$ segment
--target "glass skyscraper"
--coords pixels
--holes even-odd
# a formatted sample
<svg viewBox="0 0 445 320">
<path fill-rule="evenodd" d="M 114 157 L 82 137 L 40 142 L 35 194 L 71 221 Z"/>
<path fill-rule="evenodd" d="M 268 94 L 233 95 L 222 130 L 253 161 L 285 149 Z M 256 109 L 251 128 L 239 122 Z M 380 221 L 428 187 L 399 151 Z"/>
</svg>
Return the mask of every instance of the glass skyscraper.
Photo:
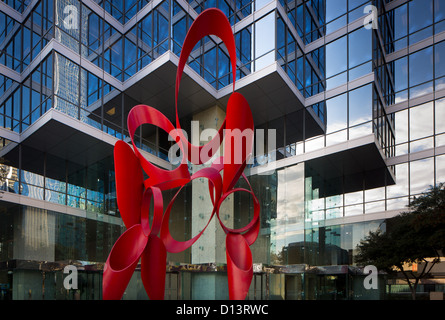
<svg viewBox="0 0 445 320">
<path fill-rule="evenodd" d="M 247 299 L 350 299 L 390 299 L 409 287 L 381 274 L 378 291 L 363 288 L 363 267 L 356 264 L 357 245 L 370 231 L 385 230 L 385 220 L 405 211 L 410 199 L 445 179 L 445 0 L 300 0 L 296 1 L 240 0 L 1 0 L 0 7 L 0 299 L 102 299 L 102 268 L 114 243 L 125 230 L 116 201 L 112 146 L 119 140 L 130 142 L 126 121 L 130 109 L 139 103 L 156 107 L 174 122 L 175 79 L 179 56 L 187 30 L 201 11 L 216 6 L 226 14 L 234 30 L 237 53 L 236 90 L 244 95 L 252 109 L 256 128 L 274 136 L 274 150 L 266 143 L 267 157 L 259 155 L 245 171 L 261 205 L 260 235 L 252 248 L 255 275 Z M 219 39 L 207 36 L 194 48 L 184 72 L 179 95 L 179 113 L 182 128 L 191 133 L 194 121 L 199 121 L 200 129 L 219 128 L 224 118 L 226 104 L 232 91 L 232 75 L 227 50 Z M 223 231 L 212 223 L 194 247 L 178 254 L 167 254 L 166 299 L 228 299 Z M 185 241 L 198 233 L 210 215 L 198 180 L 185 187 L 174 204 L 170 224 L 174 238 Z M 163 168 L 174 168 L 167 155 L 171 145 L 166 132 L 145 124 L 136 132 L 136 144 L 150 161 Z M 226 212 L 222 216 L 229 226 L 242 227 L 254 210 L 248 194 L 234 194 L 227 202 Z M 147 299 L 139 272 L 134 273 L 123 299 Z M 78 289 L 66 289 L 64 268 L 71 264 L 78 268 Z M 445 291 L 444 277 L 420 284 L 423 291 Z M 173 197 L 175 189 L 163 196 Z M 265 158 L 272 162 L 262 166 Z"/>
</svg>

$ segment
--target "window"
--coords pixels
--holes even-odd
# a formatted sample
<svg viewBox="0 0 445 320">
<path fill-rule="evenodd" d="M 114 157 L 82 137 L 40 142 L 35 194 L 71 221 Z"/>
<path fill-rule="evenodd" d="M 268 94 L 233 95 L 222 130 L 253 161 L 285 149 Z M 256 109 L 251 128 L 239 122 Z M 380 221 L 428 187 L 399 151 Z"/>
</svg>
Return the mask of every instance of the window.
<svg viewBox="0 0 445 320">
<path fill-rule="evenodd" d="M 330 1 L 326 1 L 326 22 L 329 22 L 346 13 L 347 7 L 347 1 L 345 0 L 328 0 Z"/>
<path fill-rule="evenodd" d="M 372 86 L 371 84 L 354 90 L 349 93 L 349 126 L 352 126 L 370 121 L 372 120 Z"/>
<path fill-rule="evenodd" d="M 401 197 L 409 195 L 409 169 L 408 163 L 404 163 L 395 166 L 395 172 L 397 179 L 397 184 L 393 185 L 387 187 L 387 196 L 388 200 L 390 198 Z"/>
<path fill-rule="evenodd" d="M 395 128 L 396 132 L 395 136 L 396 140 L 396 144 L 399 144 L 404 143 L 408 141 L 408 109 L 395 113 Z"/>
<path fill-rule="evenodd" d="M 372 59 L 372 32 L 371 32 L 363 27 L 360 29 L 349 34 L 349 46 L 348 44 L 349 52 L 349 69 L 357 66 Z"/>
<path fill-rule="evenodd" d="M 445 99 L 440 99 L 442 100 L 436 100 L 435 103 L 435 122 L 436 122 L 435 126 L 436 134 L 443 133 L 445 132 L 445 121 L 444 123 L 445 115 Z"/>
<path fill-rule="evenodd" d="M 327 107 L 327 133 L 335 132 L 347 128 L 347 93 L 339 96 L 332 99 L 326 101 Z"/>
<path fill-rule="evenodd" d="M 137 56 L 136 52 L 137 48 L 135 43 L 136 39 L 135 28 L 133 28 L 133 30 L 128 33 L 125 38 L 124 45 L 125 54 L 124 57 L 124 81 L 135 74 L 136 72 L 136 64 Z"/>
<path fill-rule="evenodd" d="M 229 57 L 221 48 L 222 47 L 218 46 L 218 77 L 219 81 L 218 88 L 222 88 L 228 85 L 232 82 L 231 71 Z M 247 68 L 243 68 L 247 75 L 248 71 L 248 70 L 245 69 Z M 242 73 L 241 77 L 244 75 Z"/>
<path fill-rule="evenodd" d="M 434 10 L 435 22 L 441 21 L 441 20 L 445 19 L 445 0 L 434 0 Z"/>
<path fill-rule="evenodd" d="M 396 40 L 404 37 L 407 36 L 408 28 L 408 20 L 407 9 L 407 5 L 405 4 L 395 9 L 394 14 L 394 39 Z"/>
<path fill-rule="evenodd" d="M 187 25 L 186 16 L 184 16 L 184 17 L 174 24 L 172 29 L 173 33 L 173 39 L 172 44 L 174 53 L 179 56 L 180 54 L 181 48 L 185 38 L 187 29 L 186 27 Z"/>
<path fill-rule="evenodd" d="M 434 158 L 429 158 L 421 160 L 410 162 L 410 194 L 415 195 L 424 192 L 426 192 L 429 187 L 434 184 Z"/>
<path fill-rule="evenodd" d="M 433 16 L 433 0 L 414 0 L 409 3 L 409 32 L 412 33 L 422 29 L 432 24 Z"/>
<path fill-rule="evenodd" d="M 274 51 L 275 45 L 275 12 L 272 12 L 265 17 L 255 23 L 255 58 L 257 59 L 255 65 L 255 70 L 259 70 L 269 65 L 275 61 L 275 55 Z"/>
<path fill-rule="evenodd" d="M 440 77 L 445 76 L 445 41 L 435 45 L 435 78 L 439 78 Z"/>
<path fill-rule="evenodd" d="M 395 61 L 394 72 L 395 93 L 400 91 L 408 88 L 408 59 L 409 58 L 405 57 Z"/>
<path fill-rule="evenodd" d="M 235 34 L 235 38 L 237 50 L 237 58 L 239 58 L 243 64 L 245 64 L 249 63 L 252 59 L 251 60 L 252 42 L 252 27 L 250 26 L 248 27 L 243 29 L 237 33 Z M 250 64 L 245 67 L 249 68 L 249 72 L 250 70 Z"/>
<path fill-rule="evenodd" d="M 445 183 L 445 155 L 441 155 L 443 156 L 437 156 L 436 159 L 436 184 L 443 183 Z"/>
<path fill-rule="evenodd" d="M 56 54 L 56 58 L 54 74 L 55 78 L 54 85 L 55 83 L 54 93 L 60 97 L 74 104 L 77 104 L 79 95 L 78 90 L 79 70 L 79 66 L 66 58 L 59 54 Z"/>
<path fill-rule="evenodd" d="M 214 47 L 213 48 L 207 51 L 204 55 L 204 69 L 205 67 L 204 75 L 204 79 L 213 86 L 216 87 L 216 78 L 217 72 L 216 70 L 217 66 L 216 64 L 217 60 L 216 55 L 217 57 L 217 49 L 214 43 L 211 40 L 211 43 L 210 47 Z"/>
<path fill-rule="evenodd" d="M 410 86 L 415 86 L 433 79 L 433 47 L 430 47 L 417 52 L 409 56 L 409 81 Z"/>
<path fill-rule="evenodd" d="M 344 71 L 347 69 L 347 56 L 345 53 L 347 50 L 347 37 L 345 36 L 331 43 L 326 46 L 326 78 L 331 77 Z"/>
<path fill-rule="evenodd" d="M 426 104 L 412 108 L 410 110 L 410 140 L 414 140 L 426 137 L 432 136 L 434 132 L 433 131 L 434 126 L 433 113 L 433 103 L 431 102 Z"/>
<path fill-rule="evenodd" d="M 258 10 L 265 6 L 265 5 L 271 1 L 268 0 L 255 0 L 255 10 Z"/>
</svg>

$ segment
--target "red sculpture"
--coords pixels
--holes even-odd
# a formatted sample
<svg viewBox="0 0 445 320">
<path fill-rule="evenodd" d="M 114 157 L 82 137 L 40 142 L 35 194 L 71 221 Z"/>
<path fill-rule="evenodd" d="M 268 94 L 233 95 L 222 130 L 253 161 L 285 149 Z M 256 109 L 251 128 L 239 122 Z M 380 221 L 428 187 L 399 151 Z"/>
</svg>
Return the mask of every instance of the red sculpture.
<svg viewBox="0 0 445 320">
<path fill-rule="evenodd" d="M 178 114 L 178 94 L 182 73 L 188 58 L 195 45 L 205 36 L 212 35 L 219 37 L 225 45 L 230 56 L 233 78 L 233 90 L 235 90 L 236 66 L 236 50 L 234 37 L 229 21 L 222 11 L 212 8 L 204 11 L 198 16 L 190 28 L 184 42 L 178 66 L 175 95 L 176 127 L 158 110 L 149 106 L 139 105 L 133 108 L 128 115 L 127 123 L 133 147 L 122 141 L 116 143 L 114 150 L 117 202 L 124 223 L 127 229 L 116 242 L 109 255 L 104 268 L 103 279 L 103 299 L 121 299 L 131 277 L 141 258 L 141 276 L 144 287 L 150 299 L 164 299 L 167 252 L 180 252 L 190 247 L 202 234 L 206 228 L 188 241 L 176 241 L 169 232 L 169 218 L 172 206 L 178 194 L 186 184 L 197 178 L 206 178 L 209 184 L 209 193 L 213 207 L 206 227 L 215 215 L 226 234 L 226 249 L 229 295 L 230 299 L 245 299 L 253 276 L 252 254 L 249 246 L 255 242 L 259 232 L 259 218 L 260 206 L 243 171 L 252 152 L 254 124 L 250 107 L 242 95 L 234 92 L 229 99 L 226 111 L 226 118 L 216 137 L 204 146 L 194 146 L 185 137 L 180 126 Z M 177 168 L 171 171 L 162 169 L 154 165 L 144 158 L 135 145 L 133 138 L 136 129 L 143 124 L 154 125 L 167 132 L 176 142 L 183 155 L 183 160 Z M 238 229 L 231 229 L 224 225 L 219 216 L 219 209 L 223 201 L 233 192 L 246 192 L 252 195 L 254 206 L 254 217 L 245 227 Z M 208 150 L 217 150 L 227 132 L 224 144 L 224 156 L 219 158 L 209 167 L 203 168 L 191 176 L 188 169 L 187 160 L 196 165 L 202 164 L 214 154 L 208 154 Z M 178 187 L 180 187 L 164 211 L 162 191 Z M 233 188 L 240 177 L 245 179 L 250 189 Z M 236 135 L 241 133 L 245 139 L 244 144 Z M 198 156 L 205 150 L 205 157 Z M 154 215 L 150 224 L 149 214 Z M 153 201 L 153 213 L 149 211 Z M 143 171 L 148 177 L 145 181 Z"/>
</svg>

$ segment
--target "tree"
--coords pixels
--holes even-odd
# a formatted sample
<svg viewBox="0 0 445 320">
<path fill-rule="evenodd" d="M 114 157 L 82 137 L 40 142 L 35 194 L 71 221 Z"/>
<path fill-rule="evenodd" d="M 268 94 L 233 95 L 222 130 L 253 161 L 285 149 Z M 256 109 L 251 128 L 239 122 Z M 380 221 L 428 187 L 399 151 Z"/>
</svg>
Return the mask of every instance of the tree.
<svg viewBox="0 0 445 320">
<path fill-rule="evenodd" d="M 409 205 L 410 210 L 392 218 L 386 220 L 386 233 L 380 230 L 370 233 L 358 246 L 359 251 L 356 262 L 361 265 L 374 265 L 379 269 L 391 273 L 401 272 L 408 284 L 414 301 L 417 287 L 421 279 L 430 276 L 430 272 L 434 265 L 439 262 L 445 251 L 445 184 L 443 183 L 435 187 L 431 187 L 427 192 L 412 200 Z M 422 263 L 422 267 L 417 272 L 412 270 L 411 265 Z"/>
</svg>

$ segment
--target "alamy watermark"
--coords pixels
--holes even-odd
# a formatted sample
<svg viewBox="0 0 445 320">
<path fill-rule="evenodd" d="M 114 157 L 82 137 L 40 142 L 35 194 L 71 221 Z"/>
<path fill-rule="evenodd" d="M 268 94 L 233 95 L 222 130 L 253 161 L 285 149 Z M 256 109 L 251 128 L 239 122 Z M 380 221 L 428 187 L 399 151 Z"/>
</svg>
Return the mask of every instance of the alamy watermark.
<svg viewBox="0 0 445 320">
<path fill-rule="evenodd" d="M 372 5 L 368 5 L 364 7 L 364 9 L 363 13 L 368 14 L 365 18 L 363 23 L 365 28 L 366 29 L 370 30 L 371 29 L 378 29 L 378 8 Z"/>
<path fill-rule="evenodd" d="M 378 270 L 375 266 L 371 265 L 369 265 L 364 268 L 363 272 L 364 274 L 368 274 L 365 278 L 363 282 L 363 285 L 366 290 L 377 290 L 378 288 Z"/>
<path fill-rule="evenodd" d="M 63 271 L 64 274 L 69 274 L 64 278 L 63 285 L 66 290 L 68 290 L 72 289 L 77 290 L 78 288 L 78 271 L 76 266 L 72 265 L 66 265 Z"/>
<path fill-rule="evenodd" d="M 74 5 L 68 5 L 64 7 L 63 13 L 65 14 L 63 21 L 64 27 L 69 30 L 77 30 L 79 27 L 79 17 L 78 8 Z M 373 5 L 368 5 L 364 7 L 363 13 L 368 14 L 365 18 L 363 24 L 366 29 L 378 29 L 378 8 Z"/>
<path fill-rule="evenodd" d="M 77 30 L 79 27 L 79 16 L 78 9 L 76 6 L 72 5 L 68 5 L 64 7 L 63 13 L 65 14 L 65 18 L 63 19 L 63 23 L 64 27 L 68 30 Z"/>
<path fill-rule="evenodd" d="M 187 144 L 183 142 L 180 146 L 181 140 L 189 141 L 187 132 L 182 129 L 180 135 L 176 129 L 170 132 L 168 140 L 177 142 L 170 147 L 168 154 L 168 158 L 170 163 L 174 165 L 178 165 L 186 161 L 183 156 L 182 151 L 189 155 L 193 163 L 218 163 L 220 157 L 224 155 L 223 164 L 242 164 L 245 160 L 248 165 L 253 165 L 261 167 L 261 174 L 271 174 L 276 167 L 276 129 L 270 129 L 269 130 L 259 129 L 254 130 L 248 129 L 243 130 L 237 129 L 224 129 L 223 134 L 224 142 L 220 145 L 216 143 L 208 143 L 213 139 L 217 141 L 221 141 L 218 130 L 211 128 L 204 129 L 199 133 L 200 128 L 199 121 L 191 121 L 191 141 L 199 140 L 199 143 L 203 145 L 201 150 L 197 149 L 187 150 Z M 225 146 L 224 154 L 221 146 Z M 248 150 L 253 150 L 248 154 Z"/>
</svg>

